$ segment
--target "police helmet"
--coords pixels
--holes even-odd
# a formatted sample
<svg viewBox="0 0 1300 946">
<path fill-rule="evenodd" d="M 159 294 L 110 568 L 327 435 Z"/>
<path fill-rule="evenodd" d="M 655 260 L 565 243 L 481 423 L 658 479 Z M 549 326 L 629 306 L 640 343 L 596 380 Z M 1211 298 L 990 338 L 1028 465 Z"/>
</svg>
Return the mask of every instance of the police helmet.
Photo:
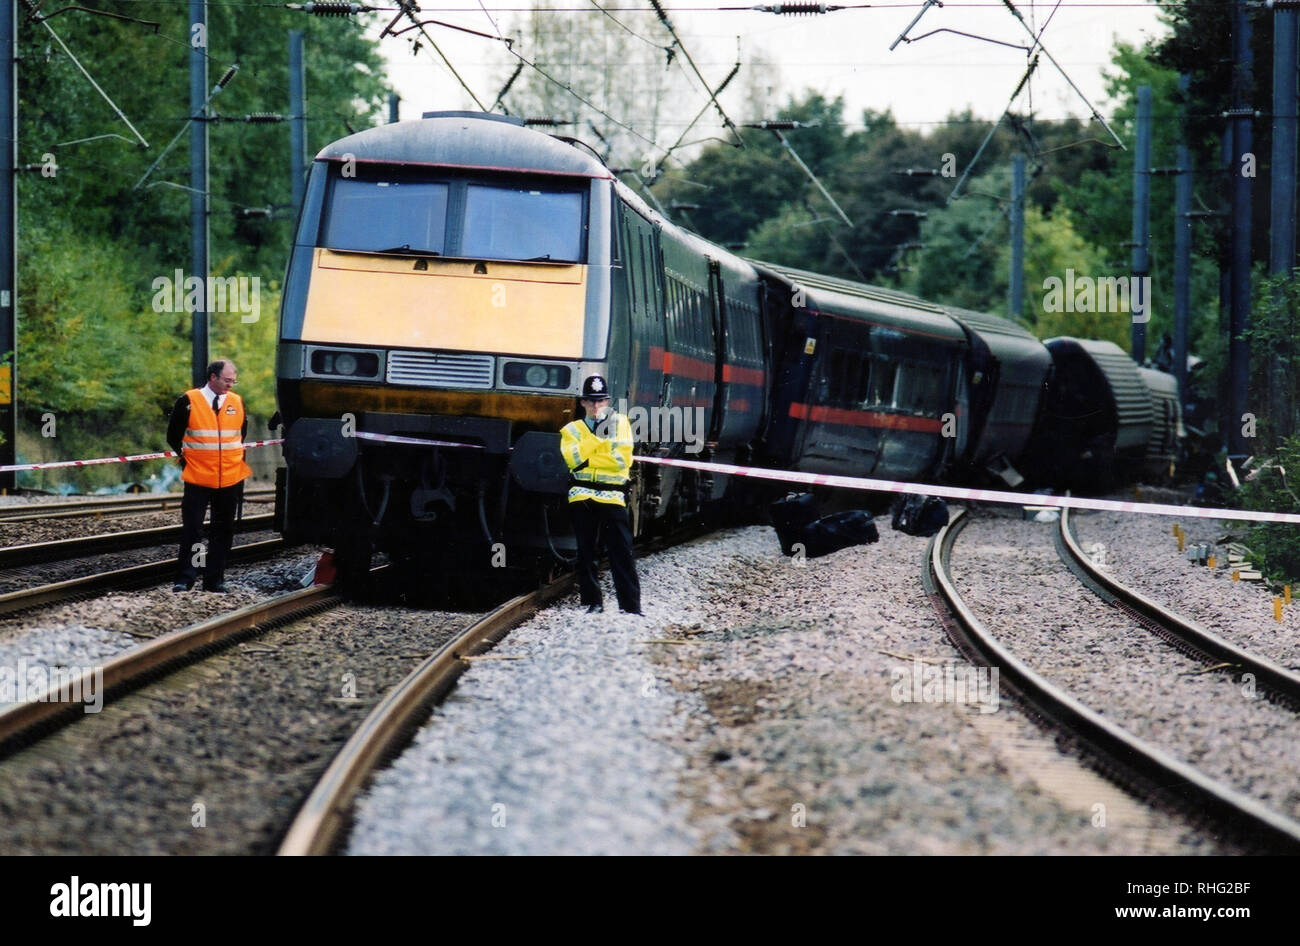
<svg viewBox="0 0 1300 946">
<path fill-rule="evenodd" d="M 610 398 L 608 385 L 605 378 L 599 375 L 591 375 L 584 380 L 581 398 L 589 400 L 598 400 Z"/>
</svg>

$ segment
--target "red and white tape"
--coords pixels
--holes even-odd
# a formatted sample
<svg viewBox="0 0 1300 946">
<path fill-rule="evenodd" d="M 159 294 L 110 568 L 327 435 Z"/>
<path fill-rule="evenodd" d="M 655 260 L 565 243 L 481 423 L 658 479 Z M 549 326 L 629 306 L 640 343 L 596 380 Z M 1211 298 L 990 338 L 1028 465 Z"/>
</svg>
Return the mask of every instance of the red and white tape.
<svg viewBox="0 0 1300 946">
<path fill-rule="evenodd" d="M 943 498 L 1026 506 L 1040 506 L 1211 519 L 1300 524 L 1300 514 L 1134 502 L 977 489 L 771 469 L 637 455 L 635 461 L 787 483 L 895 493 L 919 493 Z M 43 463 L 0 466 L 0 472 L 52 469 L 173 458 L 174 451 L 156 453 Z M 361 432 L 355 432 L 354 437 L 376 442 L 425 446 L 482 449 L 480 445 Z M 251 449 L 283 444 L 283 438 L 244 443 L 240 446 Z"/>
<path fill-rule="evenodd" d="M 415 438 L 358 431 L 347 435 L 359 439 L 382 443 L 392 443 L 422 446 L 446 447 L 474 449 L 482 449 L 481 445 L 474 444 Z"/>
<path fill-rule="evenodd" d="M 0 472 L 9 472 L 29 470 L 41 470 L 74 467 L 83 467 L 106 464 L 163 459 L 174 458 L 178 455 L 173 450 L 154 453 L 124 456 L 96 458 L 84 460 L 72 460 L 43 463 L 5 465 L 0 467 Z M 239 446 L 248 449 L 276 445 L 284 442 L 282 438 L 243 443 Z"/>
<path fill-rule="evenodd" d="M 1043 506 L 1196 518 L 1300 524 L 1300 514 L 1263 512 L 1247 510 L 1187 506 L 1020 493 L 831 475 L 815 474 L 676 459 L 635 456 L 636 461 L 781 482 L 895 493 L 917 493 L 945 498 L 1026 506 Z"/>
</svg>

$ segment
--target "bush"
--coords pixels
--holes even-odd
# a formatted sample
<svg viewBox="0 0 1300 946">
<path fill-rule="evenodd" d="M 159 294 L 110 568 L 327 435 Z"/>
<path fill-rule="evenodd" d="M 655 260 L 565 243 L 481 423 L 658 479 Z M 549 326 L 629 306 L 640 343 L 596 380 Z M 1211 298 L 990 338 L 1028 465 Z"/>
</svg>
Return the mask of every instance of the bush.
<svg viewBox="0 0 1300 946">
<path fill-rule="evenodd" d="M 1300 513 L 1300 435 L 1283 440 L 1276 454 L 1258 466 L 1254 478 L 1243 483 L 1239 498 L 1241 507 L 1260 511 Z M 1269 580 L 1279 582 L 1300 582 L 1300 526 L 1282 523 L 1250 523 L 1247 529 L 1247 544 L 1257 558 L 1260 569 Z"/>
</svg>

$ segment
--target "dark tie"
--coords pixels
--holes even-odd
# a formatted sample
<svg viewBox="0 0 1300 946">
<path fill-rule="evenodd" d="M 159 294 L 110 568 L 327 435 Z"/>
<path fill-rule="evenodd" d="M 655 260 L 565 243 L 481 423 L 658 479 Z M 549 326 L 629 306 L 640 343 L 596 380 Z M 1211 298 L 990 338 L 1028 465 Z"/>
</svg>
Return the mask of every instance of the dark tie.
<svg viewBox="0 0 1300 946">
<path fill-rule="evenodd" d="M 219 408 L 219 395 L 214 395 L 212 402 L 212 407 L 215 413 Z"/>
</svg>

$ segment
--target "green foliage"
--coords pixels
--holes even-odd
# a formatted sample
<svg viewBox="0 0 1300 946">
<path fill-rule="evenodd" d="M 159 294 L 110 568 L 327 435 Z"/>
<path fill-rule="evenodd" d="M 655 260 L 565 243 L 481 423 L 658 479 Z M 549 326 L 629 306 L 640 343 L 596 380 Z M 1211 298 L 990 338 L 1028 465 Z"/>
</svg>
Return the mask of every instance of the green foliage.
<svg viewBox="0 0 1300 946">
<path fill-rule="evenodd" d="M 1300 437 L 1290 437 L 1283 441 L 1273 457 L 1261 464 L 1256 464 L 1257 473 L 1254 478 L 1243 483 L 1239 498 L 1240 507 L 1260 511 L 1293 513 L 1300 512 L 1300 499 L 1295 490 L 1300 473 Z M 1300 582 L 1300 532 L 1291 524 L 1253 523 L 1248 526 L 1247 545 L 1258 558 L 1258 563 L 1268 580 L 1279 582 Z"/>
<path fill-rule="evenodd" d="M 139 147 L 130 131 L 39 25 L 20 19 L 19 164 L 57 165 L 55 173 L 28 173 L 19 177 L 18 402 L 21 452 L 47 461 L 163 449 L 165 411 L 190 384 L 190 314 L 154 311 L 154 279 L 190 274 L 189 143 L 186 132 L 138 191 L 134 187 L 189 115 L 188 64 L 190 31 L 184 5 L 158 4 L 126 12 L 159 22 L 157 36 L 151 28 L 74 11 L 50 23 L 145 138 L 150 148 Z M 254 421 L 274 411 L 273 364 L 279 289 L 294 223 L 288 125 L 217 122 L 210 125 L 211 275 L 258 277 L 261 288 L 260 319 L 243 324 L 239 313 L 212 313 L 209 353 L 238 361 L 243 395 Z M 220 116 L 239 117 L 256 112 L 288 113 L 288 29 L 305 31 L 308 152 L 377 120 L 386 91 L 379 55 L 362 22 L 318 19 L 271 7 L 215 5 L 208 13 L 209 87 L 236 61 L 240 71 L 210 105 Z M 24 477 L 23 483 L 96 485 L 122 481 L 120 466 Z M 238 208 L 270 206 L 276 211 L 271 218 L 239 219 Z M 57 436 L 42 437 L 46 414 L 54 414 Z M 146 477 L 162 464 L 131 473 Z"/>
<path fill-rule="evenodd" d="M 214 357 L 225 357 L 234 361 L 238 369 L 239 384 L 237 389 L 251 418 L 268 419 L 275 409 L 275 349 L 278 333 L 277 316 L 280 299 L 279 281 L 261 287 L 259 318 L 254 322 L 244 322 L 241 313 L 217 314 L 213 316 L 210 334 L 210 346 Z"/>
<path fill-rule="evenodd" d="M 1256 276 L 1250 327 L 1243 335 L 1251 344 L 1251 364 L 1250 391 L 1267 393 L 1267 406 L 1256 408 L 1262 442 L 1271 446 L 1297 430 L 1297 407 L 1300 403 L 1300 364 L 1297 355 L 1297 337 L 1300 332 L 1300 283 L 1293 272 L 1272 277 Z"/>
</svg>

